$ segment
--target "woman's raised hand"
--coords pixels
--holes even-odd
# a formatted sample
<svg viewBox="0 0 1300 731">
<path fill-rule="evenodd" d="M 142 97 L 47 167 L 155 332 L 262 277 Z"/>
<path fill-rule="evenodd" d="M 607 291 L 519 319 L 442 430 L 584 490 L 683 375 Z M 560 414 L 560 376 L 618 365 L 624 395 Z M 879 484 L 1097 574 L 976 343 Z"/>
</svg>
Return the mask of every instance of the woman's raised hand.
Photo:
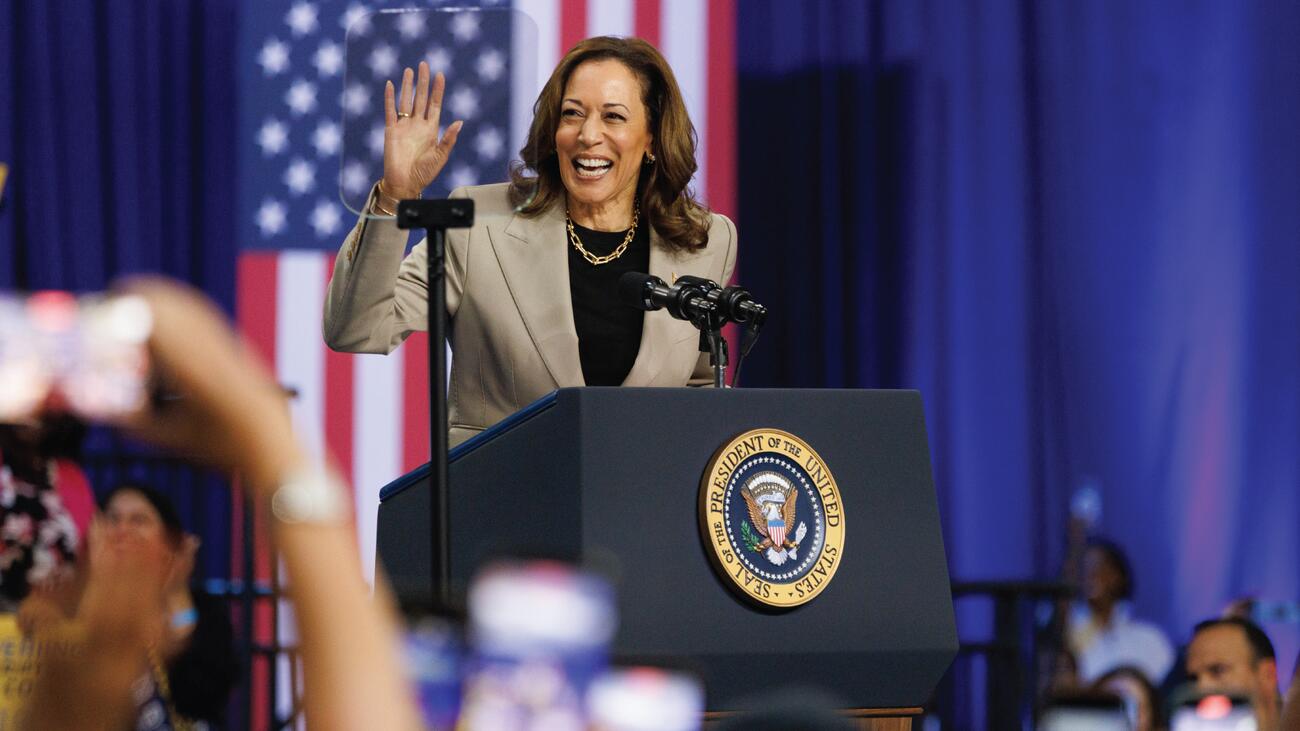
<svg viewBox="0 0 1300 731">
<path fill-rule="evenodd" d="M 439 140 L 439 124 L 446 81 L 442 73 L 435 74 L 431 84 L 428 63 L 420 62 L 417 74 L 407 67 L 403 74 L 400 96 L 395 96 L 393 82 L 387 82 L 385 89 L 385 121 L 383 191 L 386 196 L 400 200 L 418 198 L 423 190 L 434 180 L 447 162 L 463 123 L 458 120 L 449 125 Z"/>
</svg>

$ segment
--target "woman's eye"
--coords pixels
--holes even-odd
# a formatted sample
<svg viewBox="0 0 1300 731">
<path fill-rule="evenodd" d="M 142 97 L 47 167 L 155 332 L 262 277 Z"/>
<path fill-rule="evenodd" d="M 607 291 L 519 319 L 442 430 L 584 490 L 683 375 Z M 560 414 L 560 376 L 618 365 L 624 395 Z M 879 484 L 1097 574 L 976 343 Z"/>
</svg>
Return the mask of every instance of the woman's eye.
<svg viewBox="0 0 1300 731">
<path fill-rule="evenodd" d="M 580 112 L 578 110 L 570 108 L 562 110 L 562 116 L 579 116 Z"/>
<path fill-rule="evenodd" d="M 623 115 L 615 113 L 608 113 L 605 118 L 617 121 L 625 121 Z"/>
</svg>

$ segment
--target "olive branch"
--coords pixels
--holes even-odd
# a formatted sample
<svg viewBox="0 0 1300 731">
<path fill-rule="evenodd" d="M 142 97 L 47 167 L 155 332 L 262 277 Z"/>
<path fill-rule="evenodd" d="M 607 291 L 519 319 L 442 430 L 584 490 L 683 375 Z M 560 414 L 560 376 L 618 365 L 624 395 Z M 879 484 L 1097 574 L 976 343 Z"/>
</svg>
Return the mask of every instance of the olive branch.
<svg viewBox="0 0 1300 731">
<path fill-rule="evenodd" d="M 758 537 L 752 529 L 748 521 L 743 521 L 741 531 L 743 539 L 747 548 L 752 551 L 759 552 L 759 547 L 760 541 Z"/>
</svg>

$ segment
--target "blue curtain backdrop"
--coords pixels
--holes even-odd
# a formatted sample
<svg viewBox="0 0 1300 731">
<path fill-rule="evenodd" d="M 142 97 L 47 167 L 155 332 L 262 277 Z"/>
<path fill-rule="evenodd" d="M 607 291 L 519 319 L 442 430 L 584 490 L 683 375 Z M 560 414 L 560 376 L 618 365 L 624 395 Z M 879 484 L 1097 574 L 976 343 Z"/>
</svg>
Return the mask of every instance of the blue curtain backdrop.
<svg viewBox="0 0 1300 731">
<path fill-rule="evenodd" d="M 951 570 L 956 579 L 1051 577 L 1058 571 L 1070 496 L 1083 484 L 1098 485 L 1104 502 L 1099 530 L 1128 547 L 1138 575 L 1137 610 L 1183 642 L 1191 625 L 1241 593 L 1282 600 L 1300 597 L 1300 101 L 1300 5 L 1290 2 L 831 1 L 803 3 L 757 0 L 739 4 L 740 277 L 774 313 L 746 371 L 748 385 L 918 387 L 924 394 Z M 1287 669 L 1298 647 L 1295 626 L 1270 625 Z M 973 609 L 962 613 L 964 635 L 978 634 L 981 617 Z"/>
<path fill-rule="evenodd" d="M 11 168 L 0 212 L 0 287 L 100 290 L 116 276 L 134 272 L 162 272 L 201 286 L 229 310 L 233 302 L 234 247 L 235 1 L 169 0 L 59 1 L 0 0 L 0 160 Z"/>
<path fill-rule="evenodd" d="M 26 289 L 104 290 L 115 277 L 138 272 L 164 273 L 200 287 L 230 312 L 234 298 L 234 172 L 236 0 L 114 0 L 0 0 L 0 160 L 11 168 L 0 206 L 0 290 Z M 228 577 L 230 497 L 212 478 L 169 465 L 95 456 L 109 451 L 140 453 L 102 431 L 93 431 L 87 446 L 93 458 L 88 466 L 95 489 L 101 493 L 123 478 L 144 479 L 175 496 L 187 528 L 204 536 L 199 576 Z"/>
<path fill-rule="evenodd" d="M 1300 597 L 1300 209 L 1300 50 L 1300 6 L 1290 2 L 897 2 L 747 0 L 738 4 L 741 277 L 773 310 L 772 322 L 745 370 L 749 385 L 917 387 L 925 396 L 951 567 L 958 578 L 1050 576 L 1056 571 L 1068 497 L 1085 482 L 1099 485 L 1105 502 L 1101 530 L 1130 548 L 1138 574 L 1138 610 L 1181 639 L 1190 625 L 1236 594 L 1255 591 L 1268 598 Z M 229 309 L 233 300 L 237 0 L 0 1 L 0 160 L 12 168 L 0 209 L 0 286 L 99 289 L 121 272 L 161 271 L 195 282 Z M 1299 643 L 1293 628 L 1270 626 L 1287 666 Z"/>
</svg>

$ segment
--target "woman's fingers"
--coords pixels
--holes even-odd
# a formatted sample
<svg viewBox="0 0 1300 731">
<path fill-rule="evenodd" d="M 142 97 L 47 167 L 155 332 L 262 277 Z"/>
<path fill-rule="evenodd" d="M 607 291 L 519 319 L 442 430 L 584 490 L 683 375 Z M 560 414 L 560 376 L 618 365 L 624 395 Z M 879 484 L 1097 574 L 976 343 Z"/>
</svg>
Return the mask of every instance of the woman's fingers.
<svg viewBox="0 0 1300 731">
<path fill-rule="evenodd" d="M 420 62 L 418 65 L 418 71 L 415 92 L 415 97 L 413 111 L 413 116 L 417 119 L 422 119 L 426 118 L 428 109 L 427 108 L 429 96 L 429 68 L 427 62 Z"/>
<path fill-rule="evenodd" d="M 436 128 L 439 123 L 441 110 L 445 88 L 445 78 L 442 72 L 439 72 L 433 76 L 432 89 L 427 112 L 427 118 Z"/>
<path fill-rule="evenodd" d="M 385 125 L 390 128 L 394 126 L 397 120 L 395 103 L 395 92 L 393 83 L 390 79 L 385 85 L 384 109 L 385 115 Z"/>
<path fill-rule="evenodd" d="M 414 95 L 413 83 L 414 79 L 414 75 L 411 69 L 408 67 L 404 69 L 402 78 L 401 93 L 399 99 L 398 116 L 410 116 L 413 105 Z"/>
<path fill-rule="evenodd" d="M 456 142 L 459 133 L 463 126 L 463 120 L 458 120 L 449 125 L 438 144 L 441 157 L 444 162 L 448 159 L 451 152 Z"/>
</svg>

